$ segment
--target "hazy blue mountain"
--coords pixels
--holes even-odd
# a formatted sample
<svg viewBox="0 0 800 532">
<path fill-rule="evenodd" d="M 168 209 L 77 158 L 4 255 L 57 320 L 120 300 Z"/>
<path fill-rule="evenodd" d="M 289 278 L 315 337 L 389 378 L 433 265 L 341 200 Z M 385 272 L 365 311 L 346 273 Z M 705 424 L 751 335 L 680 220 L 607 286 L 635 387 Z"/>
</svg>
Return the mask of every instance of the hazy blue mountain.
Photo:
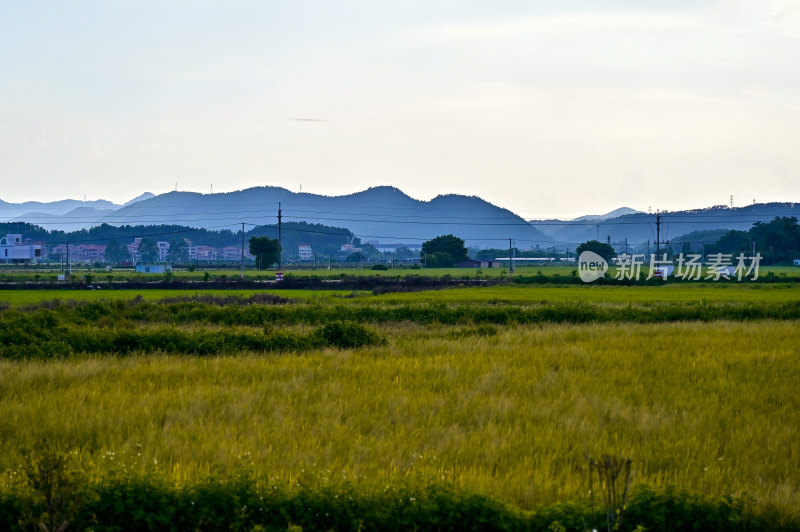
<svg viewBox="0 0 800 532">
<path fill-rule="evenodd" d="M 126 206 L 134 204 L 134 203 L 155 197 L 155 194 L 154 194 L 150 192 L 145 192 L 140 195 L 124 203 L 123 206 Z"/>
<path fill-rule="evenodd" d="M 383 243 L 402 243 L 415 244 L 442 234 L 452 233 L 464 239 L 471 245 L 485 246 L 500 245 L 509 238 L 519 241 L 517 245 L 527 247 L 548 239 L 544 235 L 521 218 L 510 211 L 491 204 L 479 198 L 457 195 L 440 196 L 428 201 L 415 200 L 394 187 L 376 187 L 357 193 L 334 197 L 305 193 L 295 193 L 283 188 L 264 186 L 229 193 L 205 194 L 186 192 L 170 192 L 126 206 L 105 217 L 102 221 L 111 224 L 143 224 L 176 223 L 197 227 L 210 228 L 236 225 L 242 223 L 260 225 L 276 223 L 279 202 L 281 202 L 283 221 L 302 221 L 345 227 L 365 241 L 377 240 Z"/>
<path fill-rule="evenodd" d="M 115 209 L 101 209 L 90 207 L 79 207 L 62 214 L 57 214 L 45 212 L 38 212 L 30 213 L 4 220 L 10 222 L 22 222 L 35 221 L 36 224 L 49 230 L 56 229 L 64 231 L 73 231 L 82 229 L 97 225 L 94 221 L 114 213 Z"/>
<path fill-rule="evenodd" d="M 154 197 L 152 193 L 146 192 L 122 205 L 101 199 L 85 201 L 70 199 L 47 202 L 30 201 L 19 203 L 11 203 L 0 200 L 0 221 L 11 221 L 28 220 L 35 221 L 42 220 L 45 225 L 59 221 L 57 217 L 70 217 L 75 214 L 84 219 L 87 215 L 90 222 L 100 214 L 108 214 L 112 211 L 133 203 Z M 75 209 L 89 209 L 74 213 Z M 80 227 L 90 227 L 84 224 Z"/>
<path fill-rule="evenodd" d="M 23 217 L 21 216 L 31 217 L 43 214 L 51 215 L 65 215 L 76 208 L 83 207 L 87 207 L 97 209 L 115 209 L 120 206 L 105 200 L 96 200 L 84 201 L 68 199 L 51 202 L 41 202 L 31 201 L 20 203 L 8 203 L 0 200 L 0 221 L 7 221 L 13 218 Z"/>
<path fill-rule="evenodd" d="M 122 206 L 101 200 L 86 202 L 71 200 L 50 203 L 28 202 L 22 204 L 0 203 L 0 220 L 32 222 L 48 229 L 73 230 L 92 227 L 105 223 L 113 225 L 154 225 L 175 224 L 198 228 L 239 230 L 244 221 L 248 232 L 252 227 L 276 223 L 279 202 L 284 222 L 305 222 L 349 229 L 363 241 L 379 240 L 381 244 L 400 243 L 415 245 L 439 235 L 452 233 L 466 240 L 468 245 L 483 248 L 506 248 L 510 237 L 518 249 L 543 248 L 573 249 L 580 243 L 593 239 L 605 241 L 609 238 L 618 249 L 623 249 L 626 237 L 630 248 L 646 249 L 647 243 L 656 241 L 656 215 L 639 212 L 625 207 L 603 215 L 589 215 L 570 220 L 535 220 L 528 222 L 512 212 L 477 197 L 452 194 L 438 196 L 429 201 L 421 201 L 410 197 L 395 187 L 382 186 L 343 196 L 328 196 L 306 193 L 296 193 L 280 187 L 264 186 L 227 193 L 207 194 L 174 191 L 156 196 L 146 193 Z M 776 216 L 800 216 L 800 203 L 770 203 L 734 208 L 719 206 L 695 210 L 662 213 L 661 241 L 677 241 L 681 236 L 694 232 L 709 238 L 720 233 L 711 230 L 749 229 L 755 221 L 769 221 Z"/>
<path fill-rule="evenodd" d="M 621 207 L 605 214 L 599 215 L 587 215 L 576 218 L 572 221 L 592 221 L 605 220 L 631 214 L 643 214 L 642 210 L 641 212 L 634 209 L 626 207 Z"/>
<path fill-rule="evenodd" d="M 692 240 L 683 236 L 694 232 L 699 239 L 702 234 L 707 238 L 720 233 L 711 230 L 747 230 L 757 221 L 767 222 L 778 216 L 795 216 L 800 218 L 800 203 L 768 203 L 733 208 L 718 206 L 702 209 L 661 213 L 661 227 L 660 242 Z M 636 213 L 600 220 L 577 220 L 565 221 L 547 220 L 531 221 L 532 225 L 546 234 L 560 246 L 575 246 L 580 243 L 593 239 L 604 241 L 610 239 L 616 249 L 624 249 L 624 243 L 627 238 L 629 248 L 637 247 L 645 251 L 648 240 L 653 246 L 656 240 L 656 214 Z"/>
</svg>

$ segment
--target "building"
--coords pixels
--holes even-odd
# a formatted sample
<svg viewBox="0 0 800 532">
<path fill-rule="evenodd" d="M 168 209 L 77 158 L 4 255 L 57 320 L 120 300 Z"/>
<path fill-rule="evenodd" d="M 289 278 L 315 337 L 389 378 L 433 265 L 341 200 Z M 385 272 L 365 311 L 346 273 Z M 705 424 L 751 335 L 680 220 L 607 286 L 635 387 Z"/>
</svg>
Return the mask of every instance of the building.
<svg viewBox="0 0 800 532">
<path fill-rule="evenodd" d="M 169 242 L 163 241 L 157 241 L 158 257 L 158 261 L 165 261 L 168 259 L 170 246 Z"/>
<path fill-rule="evenodd" d="M 358 253 L 362 251 L 362 248 L 359 248 L 355 247 L 351 244 L 344 244 L 340 247 L 340 251 L 350 253 Z"/>
<path fill-rule="evenodd" d="M 42 254 L 42 246 L 38 244 L 31 244 L 30 241 L 23 242 L 21 234 L 8 234 L 4 237 L 0 237 L 0 259 L 8 263 L 35 262 Z"/>
<path fill-rule="evenodd" d="M 233 262 L 236 261 L 240 261 L 242 257 L 242 251 L 241 247 L 233 246 L 226 246 L 217 251 L 217 256 L 223 261 Z"/>
<path fill-rule="evenodd" d="M 491 260 L 478 260 L 471 259 L 458 263 L 455 267 L 462 268 L 473 268 L 477 269 L 490 268 L 497 268 L 501 266 L 499 261 Z"/>
<path fill-rule="evenodd" d="M 136 273 L 166 273 L 172 271 L 172 266 L 168 264 L 157 264 L 155 265 L 151 264 L 146 265 L 136 265 Z"/>
<path fill-rule="evenodd" d="M 794 259 L 793 263 L 794 263 L 795 266 L 800 266 L 800 259 Z"/>
<path fill-rule="evenodd" d="M 301 260 L 310 260 L 313 258 L 313 254 L 312 247 L 307 244 L 299 244 L 298 249 L 298 258 Z"/>
<path fill-rule="evenodd" d="M 141 259 L 141 255 L 139 253 L 139 246 L 142 239 L 141 237 L 136 237 L 132 243 L 126 245 L 126 246 L 131 257 L 131 262 L 134 264 Z"/>
<path fill-rule="evenodd" d="M 215 261 L 217 258 L 217 250 L 210 246 L 204 246 L 190 246 L 190 256 L 193 260 L 202 261 Z M 191 256 L 194 254 L 194 257 Z"/>
<path fill-rule="evenodd" d="M 106 245 L 88 244 L 74 246 L 78 256 L 72 259 L 78 262 L 85 262 L 89 263 L 98 262 L 105 262 L 105 257 Z"/>
</svg>

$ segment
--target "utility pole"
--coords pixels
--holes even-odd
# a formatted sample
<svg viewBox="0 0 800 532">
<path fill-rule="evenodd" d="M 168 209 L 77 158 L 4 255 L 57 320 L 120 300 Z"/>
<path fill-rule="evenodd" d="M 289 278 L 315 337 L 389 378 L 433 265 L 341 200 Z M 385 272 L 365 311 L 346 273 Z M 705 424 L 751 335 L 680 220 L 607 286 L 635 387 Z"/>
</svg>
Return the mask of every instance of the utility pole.
<svg viewBox="0 0 800 532">
<path fill-rule="evenodd" d="M 510 237 L 509 240 L 509 258 L 510 264 L 509 273 L 513 274 L 514 272 L 514 266 L 513 257 L 512 253 L 513 253 L 512 243 L 512 239 Z"/>
<path fill-rule="evenodd" d="M 245 233 L 245 225 L 243 221 L 242 224 L 242 228 L 241 251 L 241 279 L 244 279 L 244 255 Z"/>
<path fill-rule="evenodd" d="M 67 251 L 66 249 L 67 257 L 67 269 L 66 274 L 68 278 L 71 274 L 71 264 L 70 247 L 70 243 L 71 242 L 67 241 Z"/>
<path fill-rule="evenodd" d="M 628 240 L 626 236 L 625 241 L 625 253 L 627 256 L 628 252 Z"/>
<path fill-rule="evenodd" d="M 281 259 L 282 255 L 282 213 L 281 204 L 279 201 L 278 216 L 278 231 L 279 251 L 278 270 L 282 272 L 282 263 Z"/>
<path fill-rule="evenodd" d="M 330 272 L 331 268 L 331 254 L 329 251 L 328 271 L 329 270 Z"/>
<path fill-rule="evenodd" d="M 656 255 L 658 256 L 660 252 L 660 234 L 661 216 L 660 211 L 657 210 L 656 217 Z"/>
</svg>

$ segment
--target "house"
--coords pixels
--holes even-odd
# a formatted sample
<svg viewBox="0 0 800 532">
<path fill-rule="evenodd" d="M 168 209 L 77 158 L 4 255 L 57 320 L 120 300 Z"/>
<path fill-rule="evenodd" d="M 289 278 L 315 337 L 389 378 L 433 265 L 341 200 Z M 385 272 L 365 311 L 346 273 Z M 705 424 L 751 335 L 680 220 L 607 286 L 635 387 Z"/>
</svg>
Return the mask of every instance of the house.
<svg viewBox="0 0 800 532">
<path fill-rule="evenodd" d="M 142 239 L 141 237 L 136 237 L 132 243 L 126 245 L 126 246 L 131 257 L 131 262 L 135 264 L 139 260 L 142 258 L 139 252 L 139 246 Z"/>
<path fill-rule="evenodd" d="M 4 237 L 0 237 L 0 259 L 7 263 L 12 262 L 35 262 L 42 254 L 42 245 L 27 243 L 23 242 L 21 234 L 8 234 Z"/>
<path fill-rule="evenodd" d="M 312 247 L 307 244 L 299 244 L 298 249 L 298 258 L 301 260 L 311 260 L 313 257 Z"/>
<path fill-rule="evenodd" d="M 794 263 L 795 266 L 800 266 L 800 259 L 794 259 L 793 263 Z"/>
<path fill-rule="evenodd" d="M 105 261 L 105 257 L 106 245 L 90 244 L 85 244 L 76 246 L 77 255 L 74 260 L 81 262 L 85 262 L 89 263 L 96 262 L 101 262 Z"/>
<path fill-rule="evenodd" d="M 359 248 L 355 247 L 351 244 L 344 244 L 340 247 L 340 251 L 350 253 L 358 253 L 362 251 L 362 248 Z"/>
<path fill-rule="evenodd" d="M 233 246 L 227 246 L 218 251 L 218 256 L 223 261 L 240 261 L 242 258 L 242 251 L 241 247 Z"/>
<path fill-rule="evenodd" d="M 170 246 L 169 242 L 163 241 L 159 241 L 156 243 L 158 251 L 158 261 L 166 261 L 169 255 Z"/>
<path fill-rule="evenodd" d="M 456 264 L 456 267 L 461 268 L 474 268 L 478 269 L 489 268 L 496 268 L 500 267 L 500 262 L 492 260 L 478 260 L 470 259 Z"/>
<path fill-rule="evenodd" d="M 215 261 L 217 258 L 217 250 L 210 246 L 204 246 L 190 246 L 190 258 L 192 258 L 192 252 L 194 252 L 194 260 L 201 261 Z"/>
<path fill-rule="evenodd" d="M 172 266 L 168 264 L 150 264 L 146 265 L 136 265 L 136 273 L 166 273 L 172 271 Z"/>
</svg>

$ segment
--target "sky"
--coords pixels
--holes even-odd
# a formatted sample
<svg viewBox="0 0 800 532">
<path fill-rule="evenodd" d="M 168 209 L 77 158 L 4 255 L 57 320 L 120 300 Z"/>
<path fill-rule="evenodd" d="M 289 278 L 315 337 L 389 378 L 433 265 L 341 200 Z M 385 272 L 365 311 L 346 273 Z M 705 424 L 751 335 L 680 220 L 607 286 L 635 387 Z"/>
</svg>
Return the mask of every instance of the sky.
<svg viewBox="0 0 800 532">
<path fill-rule="evenodd" d="M 124 202 L 148 190 L 157 194 L 175 190 L 224 192 L 265 185 L 328 195 L 347 194 L 378 185 L 393 185 L 419 200 L 450 193 L 476 195 L 528 218 L 570 218 L 626 206 L 643 210 L 696 208 L 720 204 L 777 201 L 800 202 L 800 3 L 795 0 L 597 1 L 350 0 L 328 1 L 175 0 L 17 1 L 0 2 L 0 199 L 12 202 L 84 198 Z"/>
</svg>

